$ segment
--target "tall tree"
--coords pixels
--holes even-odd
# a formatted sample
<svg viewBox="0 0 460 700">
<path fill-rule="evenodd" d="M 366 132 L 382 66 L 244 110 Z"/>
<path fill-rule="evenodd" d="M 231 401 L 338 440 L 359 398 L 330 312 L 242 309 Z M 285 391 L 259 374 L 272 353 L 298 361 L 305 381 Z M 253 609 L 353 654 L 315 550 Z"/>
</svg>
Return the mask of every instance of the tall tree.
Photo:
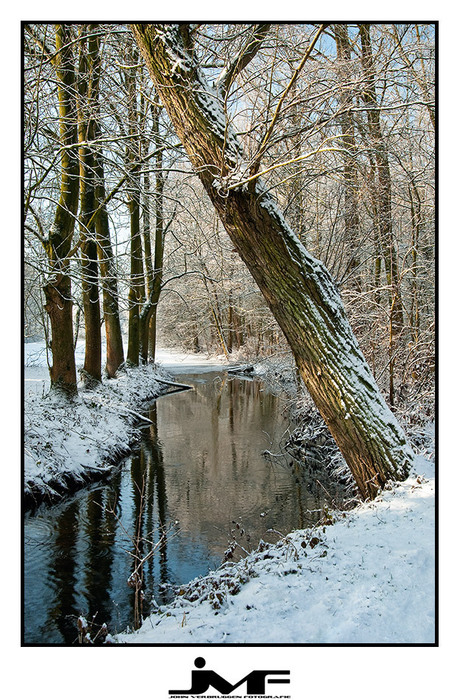
<svg viewBox="0 0 460 700">
<path fill-rule="evenodd" d="M 157 327 L 157 310 L 161 292 L 163 276 L 164 238 L 165 234 L 163 202 L 164 183 L 165 179 L 163 169 L 163 147 L 160 136 L 160 116 L 161 106 L 157 104 L 152 104 L 152 133 L 155 152 L 155 179 L 154 202 L 154 223 L 155 231 L 154 240 L 153 263 L 150 242 L 150 225 L 145 233 L 145 251 L 147 286 L 148 296 L 140 316 L 140 332 L 141 354 L 142 360 L 146 362 L 149 355 L 154 361 L 156 349 Z M 143 211 L 148 211 L 148 201 Z"/>
<path fill-rule="evenodd" d="M 349 252 L 347 264 L 346 273 L 352 275 L 352 285 L 359 287 L 359 279 L 356 271 L 359 266 L 359 209 L 357 191 L 357 179 L 356 147 L 352 111 L 353 103 L 350 97 L 350 74 L 347 75 L 351 61 L 351 49 L 347 25 L 341 24 L 335 24 L 334 30 L 339 68 L 342 77 L 343 87 L 338 93 L 339 107 L 339 122 L 341 129 L 341 143 L 343 151 L 344 216 L 345 238 Z"/>
<path fill-rule="evenodd" d="M 141 228 L 141 191 L 140 168 L 142 144 L 139 127 L 139 114 L 137 106 L 136 78 L 137 70 L 137 56 L 135 51 L 134 55 L 130 56 L 131 64 L 127 69 L 126 80 L 128 103 L 129 136 L 126 151 L 126 157 L 128 172 L 128 203 L 130 219 L 130 283 L 128 296 L 129 304 L 129 318 L 127 360 L 130 364 L 135 366 L 139 365 L 140 341 L 140 320 L 141 306 L 145 296 L 145 290 L 143 268 L 143 258 Z"/>
<path fill-rule="evenodd" d="M 110 193 L 106 194 L 106 183 L 103 148 L 101 144 L 102 134 L 102 126 L 100 82 L 93 80 L 92 85 L 92 91 L 89 96 L 91 100 L 91 113 L 95 123 L 94 132 L 95 142 L 93 152 L 95 212 L 94 219 L 102 294 L 102 300 L 106 342 L 106 373 L 109 378 L 115 377 L 117 371 L 124 361 L 124 353 L 119 308 L 119 298 L 116 262 L 113 250 L 107 205 L 119 185 Z M 97 40 L 97 50 L 93 54 L 93 62 L 94 70 L 103 77 L 102 59 L 103 49 L 98 35 Z"/>
<path fill-rule="evenodd" d="M 71 279 L 69 272 L 69 255 L 71 248 L 79 197 L 79 174 L 76 95 L 76 85 L 73 46 L 70 25 L 58 24 L 55 29 L 56 37 L 56 52 L 54 62 L 56 71 L 61 153 L 60 193 L 53 223 L 49 231 L 48 238 L 43 242 L 48 258 L 47 280 L 44 289 L 46 303 L 45 308 L 49 316 L 51 328 L 52 365 L 50 371 L 51 389 L 59 389 L 72 396 L 77 390 L 73 337 Z"/>
<path fill-rule="evenodd" d="M 96 183 L 95 194 L 97 205 L 95 223 L 95 227 L 97 239 L 102 291 L 104 321 L 106 336 L 106 370 L 108 378 L 113 378 L 124 361 L 124 353 L 119 308 L 118 279 L 117 281 L 116 263 L 114 255 L 110 232 L 109 218 L 106 203 L 107 198 L 105 184 L 104 164 L 101 149 L 97 148 L 95 152 L 95 165 Z"/>
<path fill-rule="evenodd" d="M 81 247 L 82 287 L 85 327 L 85 357 L 83 369 L 86 382 L 101 381 L 101 329 L 98 272 L 97 242 L 95 232 L 96 190 L 96 176 L 94 146 L 96 131 L 97 98 L 99 89 L 100 66 L 99 55 L 99 39 L 95 25 L 83 25 L 80 31 L 78 85 L 78 126 L 80 173 L 80 225 Z"/>
<path fill-rule="evenodd" d="M 361 57 L 363 69 L 363 84 L 362 99 L 367 108 L 368 124 L 372 154 L 372 159 L 375 163 L 376 186 L 372 189 L 377 198 L 375 205 L 378 217 L 379 240 L 385 265 L 387 283 L 390 290 L 389 300 L 390 312 L 390 325 L 394 334 L 401 331 L 403 324 L 403 312 L 400 288 L 398 257 L 393 232 L 391 178 L 387 148 L 384 136 L 380 116 L 380 110 L 377 97 L 374 61 L 369 24 L 361 24 L 359 28 L 362 50 Z"/>
<path fill-rule="evenodd" d="M 263 186 L 258 171 L 264 153 L 275 128 L 282 100 L 313 49 L 313 41 L 278 102 L 272 120 L 261 141 L 259 150 L 249 167 L 249 178 L 240 174 L 245 160 L 242 148 L 226 116 L 220 94 L 206 79 L 194 50 L 193 33 L 189 25 L 133 24 L 132 29 L 161 99 L 199 177 L 237 251 L 256 281 L 290 345 L 302 378 L 343 454 L 363 496 L 372 498 L 389 478 L 405 478 L 412 463 L 412 454 L 401 428 L 385 403 L 352 332 L 337 289 L 325 267 L 308 253 L 281 215 L 274 200 Z M 231 65 L 247 65 L 243 50 Z M 232 73 L 232 81 L 239 72 L 236 67 Z M 251 58 L 256 54 L 251 46 Z"/>
</svg>

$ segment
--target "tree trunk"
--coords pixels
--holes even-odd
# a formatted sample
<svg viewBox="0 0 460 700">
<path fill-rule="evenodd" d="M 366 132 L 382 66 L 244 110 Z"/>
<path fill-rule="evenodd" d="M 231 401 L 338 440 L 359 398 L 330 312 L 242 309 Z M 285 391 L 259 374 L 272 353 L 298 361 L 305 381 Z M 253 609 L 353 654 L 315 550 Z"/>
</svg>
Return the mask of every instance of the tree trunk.
<svg viewBox="0 0 460 700">
<path fill-rule="evenodd" d="M 154 268 L 152 260 L 150 212 L 150 175 L 148 167 L 143 174 L 144 199 L 142 212 L 145 276 L 147 299 L 140 315 L 140 354 L 143 362 L 147 364 L 149 352 L 150 324 L 150 319 L 153 308 L 150 311 L 152 297 L 154 286 Z M 146 138 L 142 140 L 144 158 L 148 154 L 149 143 Z M 153 356 L 155 353 L 153 340 Z"/>
<path fill-rule="evenodd" d="M 101 340 L 97 248 L 94 219 L 93 215 L 96 209 L 95 186 L 95 177 L 94 142 L 96 131 L 95 110 L 96 105 L 94 97 L 98 94 L 99 71 L 99 39 L 92 32 L 95 28 L 90 25 L 82 28 L 80 43 L 79 76 L 78 85 L 78 124 L 80 175 L 80 221 L 82 288 L 85 328 L 85 358 L 83 368 L 86 382 L 101 382 Z"/>
<path fill-rule="evenodd" d="M 110 235 L 109 219 L 106 203 L 105 179 L 102 146 L 94 146 L 92 150 L 92 163 L 94 182 L 94 205 L 96 212 L 93 229 L 96 235 L 96 243 L 102 294 L 102 302 L 106 339 L 106 373 L 109 378 L 115 377 L 117 371 L 124 361 L 124 353 L 119 312 L 117 275 Z M 100 117 L 99 80 L 101 64 L 100 44 L 98 35 L 89 38 L 91 50 L 92 63 L 90 73 L 91 79 L 91 88 L 88 92 L 88 99 L 90 103 L 90 115 L 94 122 L 94 136 L 96 140 L 101 136 Z"/>
<path fill-rule="evenodd" d="M 139 365 L 140 339 L 140 318 L 141 306 L 145 296 L 142 242 L 140 220 L 141 195 L 140 178 L 141 143 L 139 135 L 139 129 L 136 99 L 136 56 L 133 56 L 133 67 L 129 68 L 127 75 L 129 125 L 130 137 L 127 148 L 127 165 L 129 169 L 128 186 L 128 201 L 130 217 L 130 286 L 128 296 L 129 303 L 128 340 L 127 361 L 134 366 Z"/>
<path fill-rule="evenodd" d="M 106 338 L 106 371 L 109 378 L 115 377 L 117 371 L 124 361 L 124 353 L 118 302 L 118 287 L 117 276 L 110 234 L 109 219 L 107 209 L 103 203 L 106 197 L 105 192 L 105 181 L 102 155 L 98 150 L 95 154 L 96 188 L 96 201 L 99 208 L 96 218 L 95 225 L 97 239 L 102 291 L 103 310 Z"/>
<path fill-rule="evenodd" d="M 403 327 L 403 310 L 400 289 L 397 252 L 394 241 L 392 215 L 391 192 L 391 178 L 387 150 L 380 121 L 380 115 L 375 85 L 374 63 L 370 35 L 370 28 L 368 24 L 361 24 L 359 28 L 362 48 L 362 62 L 364 74 L 364 81 L 363 100 L 367 107 L 369 132 L 371 139 L 371 144 L 375 154 L 375 160 L 377 180 L 377 208 L 379 223 L 380 243 L 385 264 L 387 283 L 390 290 L 389 305 L 392 327 L 395 334 L 399 334 Z"/>
<path fill-rule="evenodd" d="M 135 24 L 133 31 L 163 103 L 195 169 L 198 174 L 236 249 L 257 283 L 289 343 L 304 382 L 342 452 L 363 496 L 374 497 L 386 480 L 405 478 L 412 463 L 412 454 L 401 429 L 383 400 L 350 328 L 338 291 L 324 266 L 310 255 L 289 227 L 259 180 L 250 187 L 229 183 L 229 173 L 235 174 L 244 157 L 238 141 L 226 122 L 221 103 L 215 91 L 206 81 L 193 55 L 184 44 L 184 25 L 159 25 Z"/>
<path fill-rule="evenodd" d="M 420 236 L 420 232 L 422 224 L 422 211 L 420 195 L 416 186 L 415 182 L 409 183 L 409 192 L 411 211 L 412 243 L 411 248 L 411 255 L 412 259 L 411 268 L 411 293 L 410 316 L 410 322 L 411 334 L 413 343 L 417 343 L 419 339 L 419 328 L 420 324 L 419 313 L 418 288 L 418 253 Z"/>
<path fill-rule="evenodd" d="M 44 285 L 45 299 L 45 308 L 49 316 L 51 327 L 51 341 L 52 363 L 50 370 L 50 376 L 51 388 L 61 390 L 70 396 L 77 393 L 75 355 L 74 354 L 72 313 L 73 305 L 71 299 L 71 281 L 68 275 L 54 275 L 54 282 Z"/>
<path fill-rule="evenodd" d="M 136 191 L 131 193 L 129 202 L 130 220 L 130 237 L 131 241 L 130 248 L 130 286 L 128 294 L 129 305 L 128 328 L 128 341 L 127 360 L 131 365 L 136 366 L 139 364 L 140 340 L 140 312 L 143 294 L 144 281 L 143 276 L 142 244 L 141 240 L 140 221 L 139 188 Z"/>
<path fill-rule="evenodd" d="M 86 239 L 83 243 L 81 249 L 82 285 L 85 331 L 85 356 L 83 368 L 86 385 L 101 381 L 101 324 L 98 279 L 97 246 L 95 240 Z"/>
<path fill-rule="evenodd" d="M 160 297 L 163 277 L 164 239 L 165 232 L 163 208 L 164 175 L 163 170 L 163 152 L 160 145 L 159 120 L 161 106 L 154 105 L 152 108 L 154 145 L 156 153 L 155 164 L 156 171 L 155 178 L 155 238 L 153 267 L 151 263 L 151 255 L 149 251 L 150 265 L 150 277 L 148 287 L 148 298 L 141 314 L 141 357 L 143 361 L 147 362 L 149 354 L 153 362 L 155 360 L 157 331 L 157 310 Z M 145 256 L 147 261 L 147 246 Z"/>
<path fill-rule="evenodd" d="M 45 308 L 50 318 L 52 362 L 50 369 L 51 389 L 60 389 L 69 395 L 75 394 L 77 390 L 73 337 L 71 287 L 68 256 L 71 246 L 78 204 L 79 186 L 79 171 L 77 147 L 77 123 L 75 89 L 75 76 L 72 47 L 69 26 L 60 23 L 56 28 L 56 73 L 58 85 L 59 118 L 60 124 L 60 139 L 62 147 L 60 196 L 53 224 L 44 245 L 48 257 L 49 267 L 47 282 L 44 287 L 45 299 Z"/>
<path fill-rule="evenodd" d="M 340 108 L 339 122 L 342 134 L 341 143 L 344 150 L 343 157 L 343 174 L 345 206 L 344 213 L 345 238 L 348 251 L 348 258 L 346 270 L 346 274 L 351 276 L 351 286 L 359 290 L 360 282 L 358 271 L 359 265 L 359 209 L 357 193 L 357 174 L 356 147 L 352 114 L 353 103 L 348 90 L 339 90 L 338 97 Z M 345 76 L 345 84 L 349 83 L 348 66 L 351 62 L 351 50 L 347 25 L 336 24 L 334 28 L 338 59 L 342 62 L 341 69 Z"/>
</svg>

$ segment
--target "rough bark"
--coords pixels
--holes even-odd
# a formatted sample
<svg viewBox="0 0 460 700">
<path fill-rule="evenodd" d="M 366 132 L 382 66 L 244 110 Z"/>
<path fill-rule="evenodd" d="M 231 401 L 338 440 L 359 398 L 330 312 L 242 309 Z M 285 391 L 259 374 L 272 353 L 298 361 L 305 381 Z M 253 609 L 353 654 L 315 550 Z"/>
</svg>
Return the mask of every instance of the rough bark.
<svg viewBox="0 0 460 700">
<path fill-rule="evenodd" d="M 195 169 L 198 174 L 236 249 L 257 283 L 289 343 L 304 382 L 342 452 L 363 496 L 372 498 L 389 478 L 405 478 L 412 462 L 412 454 L 401 429 L 383 399 L 353 335 L 338 292 L 328 272 L 323 265 L 309 254 L 289 227 L 259 179 L 250 186 L 238 186 L 234 179 L 244 155 L 236 138 L 226 121 L 217 93 L 206 81 L 192 53 L 183 42 L 184 29 L 173 25 L 135 24 L 133 31 L 162 101 Z"/>
</svg>

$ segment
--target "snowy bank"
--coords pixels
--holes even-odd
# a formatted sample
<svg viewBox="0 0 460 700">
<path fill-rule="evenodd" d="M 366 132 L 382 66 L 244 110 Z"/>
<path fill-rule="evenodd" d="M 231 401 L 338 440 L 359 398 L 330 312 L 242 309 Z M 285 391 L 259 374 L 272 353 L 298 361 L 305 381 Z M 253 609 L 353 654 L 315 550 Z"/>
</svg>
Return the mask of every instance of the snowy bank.
<svg viewBox="0 0 460 700">
<path fill-rule="evenodd" d="M 160 608 L 146 620 L 137 632 L 117 635 L 118 643 L 137 644 L 169 644 L 266 643 L 273 644 L 296 643 L 395 643 L 431 644 L 435 642 L 435 504 L 434 467 L 430 457 L 417 456 L 415 472 L 403 484 L 393 484 L 372 502 L 366 503 L 347 513 L 336 513 L 320 528 L 293 532 L 274 545 L 262 544 L 245 559 L 235 564 L 227 564 L 205 577 L 183 586 L 172 603 Z"/>
<path fill-rule="evenodd" d="M 80 390 L 78 395 L 70 401 L 52 393 L 45 397 L 29 395 L 26 405 L 24 420 L 24 491 L 27 504 L 45 498 L 50 501 L 69 490 L 107 473 L 120 457 L 128 452 L 133 442 L 138 436 L 137 425 L 142 417 L 138 412 L 142 403 L 155 398 L 167 387 L 159 382 L 159 373 L 150 366 L 123 370 L 118 378 L 103 382 L 93 390 Z"/>
</svg>

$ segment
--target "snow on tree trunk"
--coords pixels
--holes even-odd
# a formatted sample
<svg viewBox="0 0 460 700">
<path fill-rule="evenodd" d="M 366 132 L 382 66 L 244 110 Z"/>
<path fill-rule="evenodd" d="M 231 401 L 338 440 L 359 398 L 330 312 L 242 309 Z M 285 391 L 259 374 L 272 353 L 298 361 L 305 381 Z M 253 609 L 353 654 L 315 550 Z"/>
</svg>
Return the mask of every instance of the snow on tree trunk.
<svg viewBox="0 0 460 700">
<path fill-rule="evenodd" d="M 244 154 L 225 117 L 221 102 L 214 88 L 207 83 L 192 53 L 188 51 L 184 26 L 138 24 L 132 28 L 157 90 L 190 159 L 240 256 L 253 276 L 288 341 L 305 384 L 344 457 L 363 496 L 373 498 L 388 479 L 404 479 L 407 475 L 414 458 L 402 430 L 384 401 L 350 327 L 339 293 L 330 275 L 322 263 L 311 256 L 285 221 L 272 197 L 266 192 L 259 178 L 255 184 L 236 185 Z"/>
</svg>

